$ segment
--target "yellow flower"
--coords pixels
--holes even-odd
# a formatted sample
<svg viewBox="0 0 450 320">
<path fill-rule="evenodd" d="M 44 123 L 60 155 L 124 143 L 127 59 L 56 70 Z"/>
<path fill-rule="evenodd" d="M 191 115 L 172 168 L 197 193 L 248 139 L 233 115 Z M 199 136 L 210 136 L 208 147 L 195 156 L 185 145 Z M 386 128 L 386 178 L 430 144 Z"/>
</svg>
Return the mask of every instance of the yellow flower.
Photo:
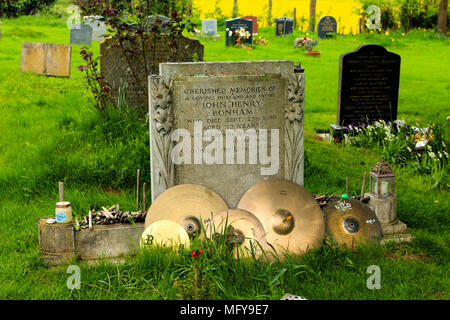
<svg viewBox="0 0 450 320">
<path fill-rule="evenodd" d="M 370 33 L 373 34 L 373 30 L 371 30 Z"/>
<path fill-rule="evenodd" d="M 402 36 L 405 36 L 405 33 L 402 33 Z"/>
<path fill-rule="evenodd" d="M 438 204 L 438 200 L 435 200 L 434 203 L 437 204 Z"/>
<path fill-rule="evenodd" d="M 396 41 L 394 40 L 396 39 L 392 38 L 392 42 Z"/>
<path fill-rule="evenodd" d="M 434 140 L 434 136 L 431 134 L 429 134 L 429 136 L 430 140 Z"/>
<path fill-rule="evenodd" d="M 387 37 L 389 35 L 389 31 L 386 31 L 385 34 Z"/>
</svg>

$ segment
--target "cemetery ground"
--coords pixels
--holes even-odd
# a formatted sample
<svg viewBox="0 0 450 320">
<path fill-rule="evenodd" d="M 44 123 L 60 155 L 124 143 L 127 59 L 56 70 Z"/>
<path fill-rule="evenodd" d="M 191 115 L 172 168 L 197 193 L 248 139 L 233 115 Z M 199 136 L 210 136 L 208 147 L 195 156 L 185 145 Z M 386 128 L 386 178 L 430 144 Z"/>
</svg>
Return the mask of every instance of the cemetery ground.
<svg viewBox="0 0 450 320">
<path fill-rule="evenodd" d="M 110 111 L 108 120 L 91 107 L 89 94 L 83 86 L 83 74 L 75 68 L 82 63 L 79 53 L 81 46 L 73 45 L 71 78 L 51 77 L 20 73 L 20 54 L 22 41 L 68 43 L 70 31 L 61 19 L 47 16 L 2 20 L 2 37 L 0 41 L 0 239 L 0 299 L 174 299 L 178 298 L 249 299 L 280 299 L 286 292 L 312 299 L 449 299 L 450 228 L 450 202 L 448 189 L 431 189 L 438 177 L 416 173 L 413 163 L 394 165 L 399 219 L 408 225 L 408 231 L 416 238 L 410 243 L 366 246 L 356 251 L 338 248 L 329 242 L 301 257 L 290 257 L 280 262 L 258 263 L 251 260 L 236 261 L 206 243 L 194 243 L 192 248 L 205 250 L 203 254 L 193 259 L 188 252 L 178 254 L 155 250 L 127 258 L 120 264 L 105 262 L 95 265 L 82 262 L 73 262 L 81 267 L 81 289 L 68 290 L 66 266 L 50 267 L 40 259 L 36 224 L 39 218 L 52 215 L 58 196 L 57 181 L 65 181 L 65 198 L 71 202 L 74 213 L 79 216 L 87 214 L 89 209 L 120 203 L 121 208 L 133 211 L 135 207 L 135 176 L 137 167 L 141 169 L 142 178 L 149 183 L 149 152 L 148 123 L 143 115 L 136 114 L 128 108 Z M 254 60 L 286 60 L 301 61 L 306 73 L 305 128 L 305 187 L 313 194 L 333 193 L 340 194 L 345 191 L 345 176 L 350 177 L 350 195 L 360 194 L 362 175 L 380 160 L 379 150 L 338 145 L 316 139 L 316 130 L 327 130 L 336 120 L 339 55 L 366 43 L 379 44 L 402 56 L 398 117 L 410 124 L 425 126 L 430 122 L 443 124 L 449 142 L 450 90 L 450 42 L 430 31 L 414 30 L 406 35 L 400 33 L 345 36 L 320 41 L 316 49 L 322 51 L 321 57 L 311 57 L 293 47 L 295 37 L 306 36 L 298 32 L 284 37 L 275 37 L 274 29 L 260 28 L 258 36 L 270 42 L 267 46 L 255 45 L 250 51 L 239 48 L 225 48 L 223 27 L 219 26 L 220 37 L 216 40 L 200 38 L 205 47 L 205 61 Z M 366 282 L 369 275 L 366 271 L 372 264 L 381 268 L 381 289 L 367 289 Z M 98 55 L 98 43 L 93 43 L 93 52 Z M 448 175 L 448 166 L 438 174 Z M 196 264 L 204 274 L 195 271 Z"/>
</svg>

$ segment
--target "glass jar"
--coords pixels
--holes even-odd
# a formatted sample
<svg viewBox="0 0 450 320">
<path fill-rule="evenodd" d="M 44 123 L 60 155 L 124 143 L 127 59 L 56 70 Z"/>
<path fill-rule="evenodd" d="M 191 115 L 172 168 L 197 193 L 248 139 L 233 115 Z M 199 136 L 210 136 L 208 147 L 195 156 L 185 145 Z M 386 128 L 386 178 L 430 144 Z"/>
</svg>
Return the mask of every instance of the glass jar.
<svg viewBox="0 0 450 320">
<path fill-rule="evenodd" d="M 70 202 L 64 201 L 62 202 L 58 202 L 56 203 L 55 214 L 56 222 L 59 223 L 68 223 L 72 222 L 72 211 L 71 207 Z"/>
</svg>

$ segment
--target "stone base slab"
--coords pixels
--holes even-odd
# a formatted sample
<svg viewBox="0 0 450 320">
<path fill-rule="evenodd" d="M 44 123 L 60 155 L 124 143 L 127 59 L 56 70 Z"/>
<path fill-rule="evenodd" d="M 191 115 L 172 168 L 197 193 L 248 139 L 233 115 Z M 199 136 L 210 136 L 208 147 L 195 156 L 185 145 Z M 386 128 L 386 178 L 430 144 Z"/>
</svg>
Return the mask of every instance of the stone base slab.
<svg viewBox="0 0 450 320">
<path fill-rule="evenodd" d="M 145 223 L 127 224 L 94 225 L 92 231 L 86 228 L 79 231 L 75 231 L 72 223 L 66 224 L 46 224 L 47 219 L 42 219 L 38 225 L 39 235 L 39 244 L 42 258 L 51 265 L 58 265 L 68 263 L 74 260 L 90 260 L 102 258 L 117 258 L 124 257 L 133 253 L 139 246 L 140 236 L 145 228 Z"/>
<path fill-rule="evenodd" d="M 404 242 L 410 242 L 413 240 L 413 236 L 411 234 L 405 233 L 403 234 L 395 234 L 385 235 L 381 241 L 380 244 L 385 244 L 389 242 L 399 242 L 397 243 Z"/>
</svg>

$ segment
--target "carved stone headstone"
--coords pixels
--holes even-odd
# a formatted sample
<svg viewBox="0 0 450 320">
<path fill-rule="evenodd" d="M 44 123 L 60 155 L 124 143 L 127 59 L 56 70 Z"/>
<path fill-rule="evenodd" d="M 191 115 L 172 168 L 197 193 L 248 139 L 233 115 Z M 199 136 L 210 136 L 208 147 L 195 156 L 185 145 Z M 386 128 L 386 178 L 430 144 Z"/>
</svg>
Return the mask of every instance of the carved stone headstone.
<svg viewBox="0 0 450 320">
<path fill-rule="evenodd" d="M 160 63 L 173 60 L 180 61 L 191 61 L 195 58 L 203 62 L 204 52 L 204 46 L 198 40 L 185 37 L 181 37 L 178 43 L 178 49 L 170 47 L 170 41 L 162 35 L 160 39 L 154 42 L 151 39 L 145 40 L 147 72 L 143 60 L 143 55 L 131 56 L 125 56 L 117 42 L 111 38 L 107 38 L 100 43 L 100 69 L 103 80 L 112 86 L 112 96 L 117 97 L 119 87 L 123 84 L 127 84 L 127 102 L 132 106 L 144 106 L 146 111 L 148 108 L 148 75 L 153 74 L 158 72 Z M 134 67 L 137 73 L 133 74 L 128 67 L 130 62 Z"/>
<path fill-rule="evenodd" d="M 294 19 L 286 17 L 280 17 L 282 18 L 277 18 L 276 21 L 275 25 L 276 27 L 276 36 L 279 36 L 293 33 Z"/>
<path fill-rule="evenodd" d="M 292 61 L 235 61 L 229 62 L 183 63 L 160 63 L 160 75 L 149 76 L 149 90 L 151 187 L 153 200 L 168 188 L 175 185 L 188 183 L 206 186 L 220 195 L 230 208 L 236 207 L 239 200 L 246 190 L 259 181 L 272 178 L 285 178 L 303 185 L 304 72 L 294 73 L 294 65 Z"/>
<path fill-rule="evenodd" d="M 254 21 L 253 22 L 252 29 L 253 27 L 252 31 L 253 35 L 257 35 L 258 33 L 258 24 L 257 17 L 255 16 L 244 16 L 240 18 L 250 20 Z"/>
<path fill-rule="evenodd" d="M 399 55 L 388 51 L 382 46 L 369 44 L 360 46 L 354 51 L 345 53 L 340 56 L 337 125 L 344 126 L 354 123 L 371 122 L 378 120 L 392 121 L 397 119 L 398 94 L 400 71 L 400 63 L 401 59 Z"/>
<path fill-rule="evenodd" d="M 217 20 L 215 19 L 203 19 L 202 22 L 202 34 L 206 36 L 212 37 L 216 37 L 217 35 Z"/>
<path fill-rule="evenodd" d="M 104 22 L 99 19 L 103 17 L 101 16 L 84 16 L 84 24 L 91 26 L 92 30 L 92 41 L 101 41 L 105 38 L 107 30 L 106 31 L 106 26 L 105 22 Z"/>
<path fill-rule="evenodd" d="M 90 25 L 86 24 L 75 23 L 71 25 L 70 34 L 70 44 L 86 44 L 91 45 L 92 43 L 92 29 Z"/>
<path fill-rule="evenodd" d="M 242 28 L 250 33 L 250 37 L 243 43 L 247 43 L 251 44 L 253 38 L 252 34 L 253 26 L 252 28 L 253 22 L 254 21 L 245 19 L 239 18 L 234 18 L 236 19 L 227 20 L 225 23 L 225 30 L 226 30 L 225 34 L 226 46 L 229 46 L 232 42 L 234 38 L 233 34 L 230 37 L 230 32 L 233 32 Z"/>
<path fill-rule="evenodd" d="M 323 39 L 329 37 L 330 37 L 329 33 L 333 33 L 336 34 L 337 32 L 337 23 L 335 18 L 331 16 L 327 15 L 328 16 L 323 16 L 319 21 L 317 27 L 317 31 L 318 37 L 322 38 Z"/>
<path fill-rule="evenodd" d="M 71 60 L 71 46 L 63 44 L 38 43 L 22 42 L 21 63 L 20 68 L 21 72 L 30 72 L 40 74 L 56 76 L 61 76 L 70 77 Z"/>
</svg>

